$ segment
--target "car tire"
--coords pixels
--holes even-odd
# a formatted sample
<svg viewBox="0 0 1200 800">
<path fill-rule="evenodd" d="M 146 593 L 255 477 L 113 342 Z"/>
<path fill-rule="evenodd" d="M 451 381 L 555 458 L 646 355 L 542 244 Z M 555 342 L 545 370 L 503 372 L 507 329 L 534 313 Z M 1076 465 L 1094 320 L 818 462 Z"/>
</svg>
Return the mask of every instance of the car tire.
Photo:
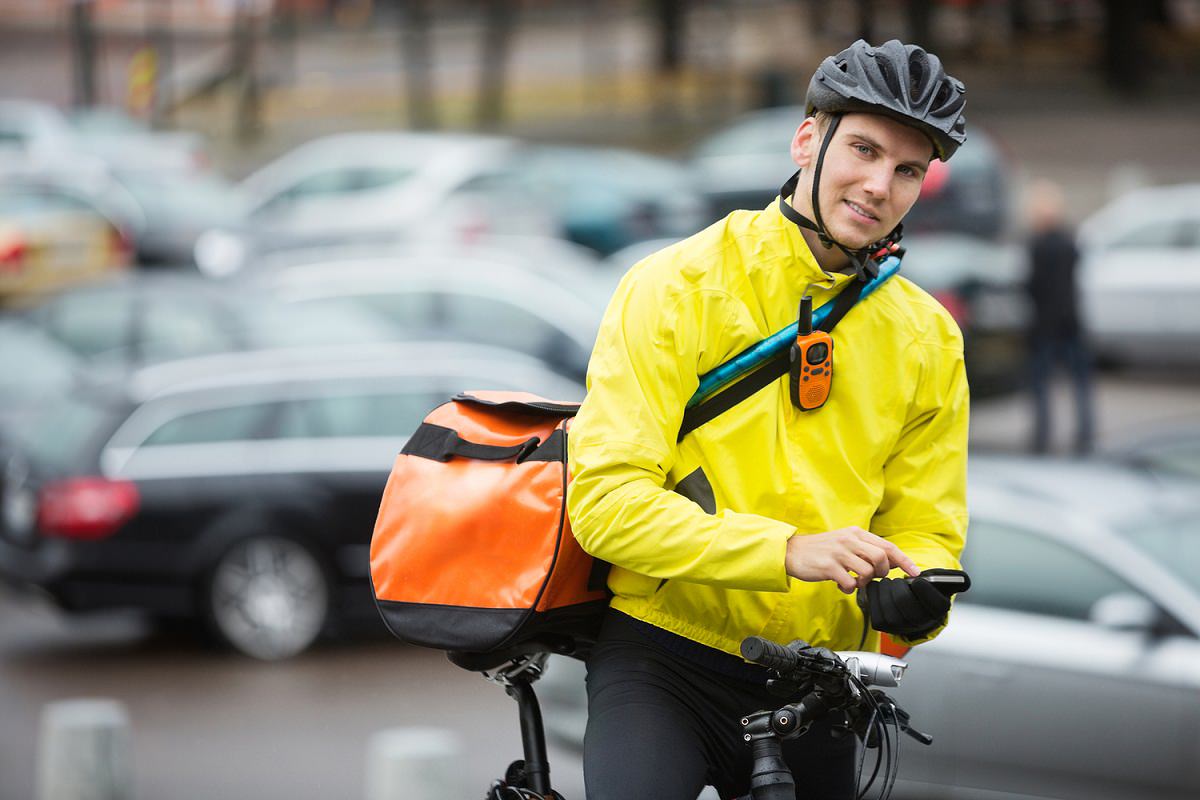
<svg viewBox="0 0 1200 800">
<path fill-rule="evenodd" d="M 310 548 L 293 539 L 270 535 L 257 535 L 238 540 L 226 549 L 209 570 L 205 586 L 205 603 L 208 621 L 216 635 L 235 650 L 261 660 L 281 660 L 300 654 L 313 643 L 324 628 L 330 609 L 330 582 L 320 560 Z"/>
</svg>

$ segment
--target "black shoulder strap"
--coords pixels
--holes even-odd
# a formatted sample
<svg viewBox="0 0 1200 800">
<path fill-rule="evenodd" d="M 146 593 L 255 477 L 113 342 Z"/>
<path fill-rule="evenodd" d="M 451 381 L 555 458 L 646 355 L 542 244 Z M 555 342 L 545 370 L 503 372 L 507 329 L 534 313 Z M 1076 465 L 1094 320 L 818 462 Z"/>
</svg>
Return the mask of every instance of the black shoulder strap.
<svg viewBox="0 0 1200 800">
<path fill-rule="evenodd" d="M 715 418 L 753 395 L 787 373 L 789 368 L 789 352 L 785 348 L 776 356 L 765 362 L 756 370 L 722 391 L 685 411 L 677 441 L 681 441 L 684 436 Z M 863 280 L 855 280 L 838 295 L 829 314 L 817 328 L 829 333 L 859 299 L 865 286 Z"/>
</svg>

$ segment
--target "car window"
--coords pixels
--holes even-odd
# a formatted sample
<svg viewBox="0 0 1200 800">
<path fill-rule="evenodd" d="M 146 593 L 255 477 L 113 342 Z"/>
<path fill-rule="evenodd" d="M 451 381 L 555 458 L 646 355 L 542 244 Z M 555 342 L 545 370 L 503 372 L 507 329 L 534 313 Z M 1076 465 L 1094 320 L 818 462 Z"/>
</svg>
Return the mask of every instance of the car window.
<svg viewBox="0 0 1200 800">
<path fill-rule="evenodd" d="M 353 173 L 348 169 L 335 169 L 321 172 L 303 179 L 272 196 L 256 209 L 253 214 L 271 213 L 286 207 L 292 203 L 312 197 L 344 194 L 354 190 Z"/>
<path fill-rule="evenodd" d="M 1184 221 L 1181 226 L 1180 237 L 1180 243 L 1182 247 L 1189 248 L 1200 248 L 1200 219 L 1190 219 Z"/>
<path fill-rule="evenodd" d="M 380 167 L 376 168 L 364 168 L 351 170 L 351 180 L 354 190 L 363 191 L 381 188 L 405 181 L 412 177 L 415 173 L 414 168 L 402 167 Z"/>
<path fill-rule="evenodd" d="M 277 409 L 278 403 L 252 403 L 185 413 L 166 422 L 160 426 L 145 439 L 142 446 L 156 446 L 241 441 L 265 438 L 268 432 L 268 424 L 273 411 Z"/>
<path fill-rule="evenodd" d="M 962 563 L 972 578 L 972 590 L 962 596 L 961 602 L 1087 621 L 1094 603 L 1107 595 L 1119 592 L 1138 592 L 1116 574 L 1080 552 L 1029 531 L 983 519 L 972 519 Z"/>
<path fill-rule="evenodd" d="M 447 392 L 418 391 L 411 392 L 380 394 L 351 393 L 302 399 L 286 403 L 277 432 L 280 438 L 371 437 L 397 437 L 406 438 L 412 434 L 430 410 L 445 400 Z"/>
<path fill-rule="evenodd" d="M 130 340 L 133 293 L 118 291 L 85 291 L 58 296 L 44 311 L 47 329 L 51 336 L 85 359 L 107 352 L 124 351 Z"/>
<path fill-rule="evenodd" d="M 156 298 L 145 306 L 142 319 L 142 359 L 148 362 L 215 353 L 238 349 L 235 335 L 211 306 L 205 302 L 165 296 Z"/>
<path fill-rule="evenodd" d="M 1111 241 L 1110 247 L 1116 249 L 1155 247 L 1160 248 L 1169 247 L 1173 248 L 1183 246 L 1185 230 L 1182 222 L 1178 220 L 1164 220 L 1151 222 L 1127 232 L 1119 235 Z"/>
<path fill-rule="evenodd" d="M 1126 525 L 1119 531 L 1132 543 L 1148 552 L 1158 562 L 1169 567 L 1174 575 L 1190 584 L 1196 591 L 1200 592 L 1200 519 L 1194 511 L 1190 514 L 1144 519 L 1140 519 L 1134 524 Z"/>
</svg>

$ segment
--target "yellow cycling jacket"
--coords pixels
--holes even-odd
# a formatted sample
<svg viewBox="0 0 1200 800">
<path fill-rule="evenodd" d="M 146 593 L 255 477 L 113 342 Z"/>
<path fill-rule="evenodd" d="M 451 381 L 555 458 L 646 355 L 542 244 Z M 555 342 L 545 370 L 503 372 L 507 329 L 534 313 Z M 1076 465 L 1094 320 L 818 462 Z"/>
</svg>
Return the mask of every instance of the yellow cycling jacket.
<svg viewBox="0 0 1200 800">
<path fill-rule="evenodd" d="M 798 229 L 773 204 L 762 212 L 738 211 L 707 229 L 640 262 L 626 275 L 609 304 L 589 366 L 587 396 L 568 436 L 571 482 L 567 503 L 574 533 L 584 550 L 615 565 L 608 579 L 615 609 L 695 641 L 737 655 L 742 638 L 755 634 L 783 642 L 796 638 L 835 649 L 878 648 L 878 633 L 868 631 L 854 597 L 845 595 L 830 581 L 811 583 L 791 579 L 784 570 L 786 541 L 793 535 L 818 533 L 856 525 L 892 540 L 922 568 L 958 568 L 966 527 L 965 493 L 968 398 L 960 332 L 950 315 L 924 291 L 897 275 L 852 309 L 834 330 L 833 383 L 826 405 L 804 413 L 790 403 L 787 375 L 677 442 L 683 411 L 701 375 L 795 321 L 800 298 L 809 287 L 816 307 L 830 300 L 854 276 L 823 273 Z"/>
</svg>

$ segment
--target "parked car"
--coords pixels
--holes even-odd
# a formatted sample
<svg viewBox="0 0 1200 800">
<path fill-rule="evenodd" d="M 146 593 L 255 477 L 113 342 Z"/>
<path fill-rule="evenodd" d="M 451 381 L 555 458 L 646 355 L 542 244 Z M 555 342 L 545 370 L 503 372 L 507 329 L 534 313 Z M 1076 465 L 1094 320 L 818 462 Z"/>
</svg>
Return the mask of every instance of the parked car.
<svg viewBox="0 0 1200 800">
<path fill-rule="evenodd" d="M 22 319 L 96 369 L 126 371 L 160 361 L 239 350 L 382 342 L 397 338 L 389 326 L 351 309 L 298 307 L 281 303 L 260 291 L 216 283 L 193 274 L 133 274 L 112 280 L 100 281 L 58 292 L 23 313 Z"/>
<path fill-rule="evenodd" d="M 776 196 L 782 184 L 796 169 L 789 156 L 788 146 L 805 113 L 801 105 L 757 111 L 742 117 L 708 137 L 694 149 L 690 161 L 696 179 L 709 203 L 709 218 L 714 221 L 737 209 L 762 209 Z M 932 161 L 918 202 L 904 221 L 906 233 L 954 232 L 989 239 L 1000 238 L 1008 229 L 1011 213 L 1010 189 L 1005 177 L 1010 169 L 992 138 L 980 129 L 973 127 L 967 140 L 949 162 Z"/>
<path fill-rule="evenodd" d="M 1141 435 L 1105 449 L 1104 456 L 1168 480 L 1181 478 L 1200 479 L 1200 426 L 1193 422 L 1173 425 L 1160 431 Z"/>
<path fill-rule="evenodd" d="M 972 577 L 972 590 L 958 598 L 949 627 L 935 640 L 915 647 L 904 659 L 911 665 L 894 696 L 912 715 L 913 725 L 935 737 L 932 747 L 902 747 L 897 797 L 953 799 L 1056 798 L 1063 800 L 1183 800 L 1200 794 L 1200 768 L 1195 757 L 1200 739 L 1200 502 L 1193 483 L 1163 482 L 1111 464 L 974 456 L 970 477 L 970 523 L 964 565 Z M 538 686 L 549 732 L 579 747 L 586 714 L 581 663 L 557 659 Z"/>
<path fill-rule="evenodd" d="M 225 643 L 256 658 L 277 659 L 295 655 L 310 645 L 330 621 L 375 615 L 367 578 L 369 542 L 379 502 L 394 457 L 428 410 L 461 390 L 474 388 L 521 389 L 557 399 L 580 400 L 583 387 L 548 371 L 532 359 L 495 348 L 452 343 L 422 342 L 387 346 L 244 353 L 173 362 L 140 370 L 100 394 L 68 394 L 10 440 L 1 480 L 0 577 L 47 591 L 67 612 L 126 607 L 158 616 L 204 618 Z"/>
<path fill-rule="evenodd" d="M 261 169 L 239 185 L 248 205 L 243 222 L 218 228 L 197 241 L 196 262 L 208 274 L 230 274 L 264 253 L 354 241 L 386 242 L 436 236 L 448 241 L 469 241 L 491 233 L 560 236 L 604 255 L 639 239 L 693 233 L 704 224 L 703 210 L 687 170 L 672 161 L 628 150 L 539 145 L 506 138 L 461 135 L 393 132 L 343 134 L 310 142 Z"/>
<path fill-rule="evenodd" d="M 14 315 L 0 316 L 0 429 L 20 426 L 46 403 L 64 394 L 78 389 L 94 377 L 84 362 L 73 353 L 48 337 L 34 326 Z"/>
<path fill-rule="evenodd" d="M 473 191 L 466 184 L 497 164 L 506 163 L 519 145 L 512 139 L 471 135 L 398 132 L 362 132 L 329 136 L 306 143 L 253 173 L 237 187 L 244 198 L 244 217 L 239 223 L 207 232 L 196 241 L 195 262 L 200 269 L 210 275 L 231 275 L 257 256 L 273 251 L 358 241 L 387 242 L 418 235 L 427 237 L 439 233 L 447 238 L 468 238 L 493 232 L 548 234 L 555 232 L 547 214 L 533 202 L 515 192 Z"/>
<path fill-rule="evenodd" d="M 1088 334 L 1100 356 L 1110 361 L 1132 364 L 1200 365 L 1200 317 L 1195 313 L 1200 301 L 1200 183 L 1145 188 L 1122 196 L 1084 221 L 1079 230 L 1080 257 L 1079 288 Z"/>
<path fill-rule="evenodd" d="M 126 217 L 94 203 L 70 185 L 48 178 L 35 178 L 5 170 L 0 172 L 0 306 L 28 304 L 47 292 L 125 271 L 131 265 L 133 245 Z"/>
<path fill-rule="evenodd" d="M 992 241 L 960 234 L 905 235 L 903 242 L 906 252 L 902 262 L 902 274 L 927 291 L 945 307 L 960 325 L 964 338 L 964 358 L 972 393 L 981 396 L 998 394 L 1013 390 L 1024 384 L 1027 371 L 1027 333 L 1031 314 L 1025 284 L 1025 249 L 1011 243 Z"/>
<path fill-rule="evenodd" d="M 112 182 L 121 187 L 138 207 L 138 221 L 133 233 L 136 258 L 139 264 L 150 266 L 193 266 L 196 242 L 203 233 L 217 226 L 234 224 L 243 217 L 244 198 L 235 187 L 214 171 L 192 172 L 141 169 L 113 168 L 108 173 Z"/>
<path fill-rule="evenodd" d="M 180 131 L 155 131 L 116 108 L 108 107 L 81 110 L 68 114 L 49 104 L 30 100 L 0 99 L 0 153 L 15 153 L 39 165 L 50 166 L 63 159 L 96 158 L 109 167 L 159 171 L 202 171 L 208 169 L 210 161 L 204 139 L 196 133 Z"/>
<path fill-rule="evenodd" d="M 497 164 L 467 185 L 474 191 L 503 190 L 535 198 L 551 212 L 561 236 L 605 256 L 639 241 L 664 237 L 682 238 L 699 230 L 706 222 L 705 209 L 689 170 L 672 160 L 624 149 L 526 145 L 515 151 L 509 164 Z"/>
<path fill-rule="evenodd" d="M 583 379 L 607 297 L 583 280 L 589 276 L 573 278 L 567 264 L 542 265 L 535 270 L 501 257 L 481 255 L 464 257 L 451 252 L 433 252 L 417 257 L 347 258 L 271 270 L 257 270 L 245 276 L 245 283 L 286 303 L 311 308 L 341 309 L 366 314 L 392 327 L 394 337 L 402 339 L 431 337 L 491 344 L 534 355 L 565 375 Z"/>
</svg>

